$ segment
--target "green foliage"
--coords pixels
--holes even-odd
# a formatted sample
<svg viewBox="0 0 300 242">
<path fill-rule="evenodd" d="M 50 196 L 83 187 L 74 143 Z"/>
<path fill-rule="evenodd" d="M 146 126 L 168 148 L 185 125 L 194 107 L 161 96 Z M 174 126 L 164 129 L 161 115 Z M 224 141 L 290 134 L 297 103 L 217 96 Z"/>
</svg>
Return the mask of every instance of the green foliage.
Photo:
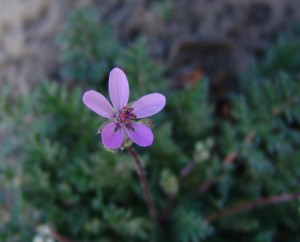
<svg viewBox="0 0 300 242">
<path fill-rule="evenodd" d="M 166 69 L 152 59 L 147 41 L 140 38 L 117 55 L 118 46 L 111 32 L 93 10 L 86 8 L 75 11 L 62 35 L 64 72 L 72 82 L 43 81 L 29 96 L 14 98 L 9 88 L 1 89 L 0 102 L 0 143 L 0 211 L 4 218 L 0 226 L 0 241 L 31 241 L 40 225 L 52 225 L 60 235 L 75 241 L 130 241 L 134 242 L 161 241 L 195 242 L 202 241 L 225 242 L 299 241 L 299 200 L 283 204 L 274 204 L 224 217 L 219 214 L 226 208 L 271 195 L 299 192 L 300 170 L 299 166 L 300 152 L 300 110 L 299 106 L 300 82 L 296 55 L 293 43 L 297 46 L 297 35 L 287 38 L 273 48 L 262 63 L 257 63 L 255 75 L 248 73 L 240 82 L 240 92 L 231 97 L 231 116 L 227 120 L 214 113 L 209 80 L 204 78 L 192 84 L 175 89 L 164 75 Z M 97 129 L 105 120 L 86 108 L 81 101 L 86 85 L 100 84 L 95 89 L 105 94 L 100 82 L 109 71 L 108 67 L 116 63 L 126 72 L 130 85 L 131 97 L 137 98 L 150 92 L 160 92 L 167 96 L 167 107 L 153 118 L 154 145 L 146 149 L 136 147 L 145 167 L 158 214 L 159 226 L 152 226 L 133 160 L 125 150 L 112 153 L 103 149 Z M 279 58 L 285 62 L 275 62 Z"/>
<path fill-rule="evenodd" d="M 213 111 L 212 106 L 208 101 L 208 96 L 209 92 L 208 85 L 208 81 L 204 79 L 197 82 L 194 86 L 186 85 L 180 90 L 172 92 L 168 98 L 169 104 L 172 109 L 171 117 L 174 121 L 174 134 L 186 150 L 189 150 L 197 140 L 201 137 L 212 127 L 213 123 L 211 116 Z M 182 139 L 179 137 L 185 137 L 186 135 L 190 139 Z"/>
<path fill-rule="evenodd" d="M 205 241 L 207 236 L 212 233 L 212 229 L 205 219 L 202 218 L 197 212 L 191 211 L 182 210 L 178 210 L 174 215 L 175 216 L 174 221 L 174 228 L 175 236 L 172 241 L 181 242 L 196 242 Z"/>
<path fill-rule="evenodd" d="M 300 121 L 299 117 L 300 111 L 299 105 L 300 99 L 300 66 L 295 61 L 300 53 L 290 50 L 296 46 L 296 37 L 289 38 L 272 48 L 268 53 L 266 59 L 256 66 L 258 71 L 255 76 L 244 77 L 241 81 L 241 92 L 232 98 L 232 123 L 227 122 L 222 125 L 222 134 L 223 140 L 219 143 L 224 155 L 234 152 L 236 157 L 231 165 L 232 169 L 229 175 L 234 181 L 228 191 L 232 200 L 250 200 L 257 199 L 263 196 L 299 191 L 298 183 L 300 171 L 298 164 L 300 158 L 298 150 L 300 143 Z M 283 232 L 276 230 L 275 223 L 289 229 L 288 241 L 297 241 L 299 237 L 294 226 L 299 220 L 299 214 L 295 214 L 296 204 L 290 204 L 267 208 L 260 212 L 244 215 L 244 221 L 236 217 L 230 225 L 230 230 L 243 232 L 249 235 L 249 241 L 272 241 L 276 238 L 282 236 Z M 222 223 L 218 230 L 227 233 L 228 225 Z M 236 241 L 238 237 L 228 237 L 228 241 Z M 271 213 L 273 219 L 268 219 Z M 291 220 L 285 218 L 290 216 Z M 286 214 L 282 214 L 283 209 Z"/>
<path fill-rule="evenodd" d="M 40 130 L 32 135 L 31 145 L 26 148 L 26 156 L 24 162 L 24 173 L 29 175 L 23 177 L 23 189 L 26 200 L 30 200 L 33 205 L 43 211 L 47 211 L 42 218 L 43 222 L 51 221 L 59 231 L 72 238 L 80 238 L 86 241 L 101 237 L 105 238 L 111 233 L 116 233 L 116 238 L 133 238 L 137 239 L 145 237 L 145 233 L 148 229 L 147 221 L 138 215 L 131 213 L 130 207 L 118 205 L 136 199 L 135 191 L 129 192 L 136 184 L 134 177 L 134 167 L 131 161 L 117 154 L 110 154 L 103 150 L 99 153 L 99 139 L 95 134 L 101 120 L 84 107 L 81 100 L 82 91 L 78 89 L 69 90 L 53 82 L 45 82 L 37 91 L 37 99 L 35 103 L 39 103 L 38 110 L 33 115 L 41 121 Z M 120 218 L 124 219 L 122 223 L 113 223 Z"/>
<path fill-rule="evenodd" d="M 68 22 L 59 37 L 59 42 L 62 48 L 61 55 L 61 59 L 63 67 L 62 72 L 63 76 L 68 79 L 79 82 L 86 82 L 99 83 L 102 78 L 107 74 L 114 58 L 118 55 L 120 45 L 110 26 L 102 22 L 99 13 L 91 7 L 86 7 L 74 11 L 71 15 Z"/>
<path fill-rule="evenodd" d="M 122 52 L 117 60 L 117 66 L 121 66 L 124 70 L 128 78 L 131 89 L 131 94 L 132 98 L 136 98 L 146 93 L 150 92 L 154 92 L 158 90 L 166 89 L 166 83 L 163 78 L 162 74 L 163 70 L 162 66 L 154 62 L 151 58 L 148 46 L 146 40 L 141 38 L 132 43 L 130 47 Z"/>
<path fill-rule="evenodd" d="M 156 12 L 165 22 L 169 22 L 173 19 L 174 15 L 174 9 L 175 1 L 173 0 L 162 0 L 164 1 L 156 2 L 154 3 L 152 7 L 154 12 Z"/>
<path fill-rule="evenodd" d="M 287 72 L 291 74 L 299 73 L 300 65 L 300 27 L 298 26 L 293 33 L 282 33 L 275 45 L 269 49 L 267 51 L 265 59 L 260 63 L 254 66 L 254 71 L 260 76 L 276 76 L 278 72 Z"/>
<path fill-rule="evenodd" d="M 26 128 L 29 121 L 27 114 L 29 106 L 32 100 L 25 101 L 25 98 L 17 97 L 12 97 L 13 88 L 9 86 L 5 86 L 1 89 L 0 102 L 1 109 L 0 118 L 0 211 L 1 215 L 0 234 L 0 240 L 11 242 L 25 240 L 30 240 L 32 233 L 30 226 L 30 222 L 34 211 L 25 206 L 20 185 L 23 172 L 19 159 L 23 159 L 23 154 L 21 151 L 24 146 L 26 138 L 30 135 Z"/>
<path fill-rule="evenodd" d="M 296 160 L 298 159 L 296 151 L 300 144 L 299 127 L 300 122 L 299 115 L 300 111 L 298 103 L 300 93 L 299 84 L 300 79 L 290 77 L 286 75 L 279 75 L 278 77 L 270 80 L 263 79 L 248 83 L 243 96 L 238 96 L 234 101 L 233 115 L 237 123 L 234 136 L 234 140 L 240 140 L 240 144 L 235 146 L 240 153 L 242 163 L 238 166 L 246 166 L 245 178 L 257 181 L 257 183 L 249 184 L 245 184 L 244 189 L 252 193 L 253 197 L 260 196 L 261 192 L 266 190 L 273 194 L 283 193 L 286 189 L 285 185 L 289 184 L 289 191 L 296 191 L 298 175 L 286 175 L 292 171 L 298 174 L 299 170 Z M 253 136 L 253 140 L 247 141 L 249 135 Z"/>
<path fill-rule="evenodd" d="M 297 128 L 295 130 L 294 125 L 300 122 L 299 112 L 300 110 L 299 104 L 300 100 L 299 98 L 300 90 L 298 77 L 292 77 L 282 74 L 270 80 L 265 79 L 257 80 L 248 83 L 244 83 L 247 100 L 241 96 L 237 97 L 234 103 L 235 105 L 233 113 L 234 117 L 238 122 L 237 130 L 243 135 L 245 135 L 251 131 L 260 137 L 260 143 L 266 147 L 270 153 L 279 152 L 287 152 L 293 148 L 289 146 L 289 139 L 297 145 L 299 138 L 299 132 Z M 285 132 L 289 130 L 293 132 Z"/>
</svg>

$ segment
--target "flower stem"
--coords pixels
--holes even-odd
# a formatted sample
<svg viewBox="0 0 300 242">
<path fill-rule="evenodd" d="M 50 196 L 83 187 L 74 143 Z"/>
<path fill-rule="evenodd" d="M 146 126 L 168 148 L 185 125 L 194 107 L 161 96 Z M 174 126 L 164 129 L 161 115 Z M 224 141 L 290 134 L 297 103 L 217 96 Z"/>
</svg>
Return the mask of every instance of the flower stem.
<svg viewBox="0 0 300 242">
<path fill-rule="evenodd" d="M 214 222 L 224 217 L 226 217 L 245 212 L 254 209 L 258 207 L 266 206 L 267 205 L 280 203 L 287 202 L 300 198 L 300 193 L 293 193 L 291 194 L 287 194 L 275 195 L 251 201 L 231 207 L 224 210 L 211 215 L 206 219 L 210 222 Z"/>
<path fill-rule="evenodd" d="M 128 148 L 127 148 L 131 156 L 135 159 L 137 170 L 137 172 L 139 176 L 141 185 L 143 189 L 144 193 L 144 197 L 146 201 L 149 213 L 155 225 L 156 223 L 157 225 L 157 213 L 154 204 L 153 199 L 150 193 L 148 182 L 148 179 L 147 181 L 145 170 L 140 160 L 138 155 L 135 151 L 130 145 Z"/>
</svg>

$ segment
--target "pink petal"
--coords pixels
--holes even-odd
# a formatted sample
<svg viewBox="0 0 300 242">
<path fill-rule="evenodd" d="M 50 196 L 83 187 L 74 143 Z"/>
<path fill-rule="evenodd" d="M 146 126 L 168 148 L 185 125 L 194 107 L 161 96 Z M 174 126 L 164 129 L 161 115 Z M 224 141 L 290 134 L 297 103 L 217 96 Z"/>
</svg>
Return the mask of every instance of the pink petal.
<svg viewBox="0 0 300 242">
<path fill-rule="evenodd" d="M 129 96 L 129 87 L 127 78 L 125 74 L 122 70 L 118 68 L 114 68 L 110 73 L 109 78 L 109 92 L 110 98 L 114 107 L 118 110 L 120 111 L 123 107 L 127 105 Z"/>
<path fill-rule="evenodd" d="M 115 149 L 119 148 L 122 144 L 124 140 L 124 131 L 118 123 L 112 122 L 104 126 L 104 127 L 101 133 L 102 141 L 105 146 L 110 149 Z"/>
<path fill-rule="evenodd" d="M 153 142 L 154 137 L 152 132 L 150 128 L 149 129 L 146 125 L 139 123 L 133 123 L 126 127 L 126 132 L 129 138 L 135 143 L 143 147 L 150 146 Z"/>
<path fill-rule="evenodd" d="M 91 90 L 84 93 L 83 98 L 82 97 L 83 102 L 87 107 L 101 116 L 105 117 L 106 118 L 112 118 L 114 115 L 113 107 L 111 105 L 103 95 L 95 91 Z"/>
<path fill-rule="evenodd" d="M 166 99 L 165 98 L 162 94 L 157 93 L 153 93 L 144 96 L 138 99 L 131 107 L 133 108 L 133 113 L 138 117 L 136 118 L 141 118 L 148 117 L 157 113 L 162 110 L 166 103 Z"/>
</svg>

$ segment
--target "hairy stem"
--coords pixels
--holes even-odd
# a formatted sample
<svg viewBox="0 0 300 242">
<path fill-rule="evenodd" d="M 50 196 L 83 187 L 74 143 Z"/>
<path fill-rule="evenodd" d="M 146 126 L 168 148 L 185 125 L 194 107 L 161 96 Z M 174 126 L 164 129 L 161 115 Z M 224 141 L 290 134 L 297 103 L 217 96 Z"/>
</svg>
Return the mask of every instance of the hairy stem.
<svg viewBox="0 0 300 242">
<path fill-rule="evenodd" d="M 251 201 L 231 207 L 224 210 L 211 215 L 207 217 L 208 222 L 213 222 L 218 220 L 224 217 L 230 216 L 248 211 L 258 207 L 274 204 L 286 202 L 294 200 L 298 198 L 300 198 L 300 193 L 294 193 L 290 194 L 284 194 L 271 196 Z"/>
<path fill-rule="evenodd" d="M 139 176 L 141 185 L 143 189 L 144 193 L 144 197 L 146 201 L 149 213 L 154 223 L 157 224 L 157 213 L 154 204 L 153 199 L 150 193 L 148 182 L 144 168 L 140 160 L 138 155 L 132 147 L 129 147 L 127 148 L 132 157 L 135 159 L 137 170 L 137 172 Z"/>
</svg>

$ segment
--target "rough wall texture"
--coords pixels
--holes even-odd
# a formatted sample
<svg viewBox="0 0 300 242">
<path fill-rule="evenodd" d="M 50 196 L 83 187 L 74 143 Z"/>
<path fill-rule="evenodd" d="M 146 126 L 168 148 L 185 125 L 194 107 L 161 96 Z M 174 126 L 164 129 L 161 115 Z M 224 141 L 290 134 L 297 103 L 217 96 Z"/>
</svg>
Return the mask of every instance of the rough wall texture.
<svg viewBox="0 0 300 242">
<path fill-rule="evenodd" d="M 28 92 L 33 84 L 56 72 L 59 65 L 58 60 L 59 50 L 55 43 L 55 37 L 65 21 L 70 10 L 79 5 L 91 2 L 99 9 L 104 19 L 112 24 L 117 30 L 124 42 L 129 42 L 141 34 L 146 35 L 150 42 L 155 56 L 166 62 L 170 70 L 182 71 L 186 68 L 200 68 L 211 74 L 222 70 L 233 72 L 246 68 L 250 60 L 263 54 L 265 47 L 273 42 L 278 31 L 290 29 L 295 23 L 300 22 L 300 0 L 173 0 L 156 1 L 116 0 L 96 0 L 92 1 L 76 0 L 0 0 L 0 83 L 11 83 L 19 90 Z"/>
<path fill-rule="evenodd" d="M 58 59 L 58 49 L 55 43 L 55 38 L 62 24 L 66 20 L 66 16 L 70 10 L 69 6 L 74 6 L 81 1 L 61 0 L 0 0 L 0 84 L 11 83 L 16 90 L 28 93 L 31 86 L 35 83 L 47 77 L 57 67 Z"/>
</svg>

